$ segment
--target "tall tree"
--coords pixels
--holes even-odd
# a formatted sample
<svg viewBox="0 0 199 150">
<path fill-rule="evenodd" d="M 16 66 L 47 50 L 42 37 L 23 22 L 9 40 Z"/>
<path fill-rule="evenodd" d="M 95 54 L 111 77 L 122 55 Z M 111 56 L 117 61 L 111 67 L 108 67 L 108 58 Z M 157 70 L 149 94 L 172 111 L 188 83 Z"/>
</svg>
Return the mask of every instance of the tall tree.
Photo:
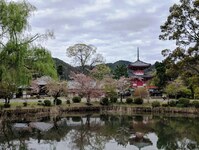
<svg viewBox="0 0 199 150">
<path fill-rule="evenodd" d="M 128 77 L 127 68 L 125 65 L 117 65 L 115 69 L 113 71 L 113 75 L 114 79 L 120 79 L 122 76 L 127 77 Z"/>
<path fill-rule="evenodd" d="M 155 85 L 162 89 L 163 88 L 164 88 L 166 84 L 168 79 L 166 73 L 166 68 L 165 64 L 160 62 L 156 62 L 155 65 L 156 72 L 155 73 L 155 77 L 151 80 L 153 80 Z"/>
<path fill-rule="evenodd" d="M 94 65 L 99 64 L 104 62 L 104 60 L 101 54 L 96 54 L 96 47 L 92 46 L 93 45 L 79 44 L 75 44 L 75 45 L 68 47 L 66 52 L 68 57 L 69 57 L 73 58 L 74 62 L 78 64 L 79 65 L 80 65 L 82 73 L 85 73 L 86 71 L 86 66 L 90 67 L 89 68 L 93 66 Z"/>
<path fill-rule="evenodd" d="M 161 54 L 167 58 L 164 60 L 167 66 L 168 70 L 173 72 L 174 73 L 178 72 L 178 75 L 183 76 L 189 74 L 189 77 L 195 76 L 199 77 L 199 48 L 198 50 L 199 44 L 199 1 L 197 0 L 180 0 L 180 4 L 175 4 L 169 9 L 170 13 L 168 17 L 166 22 L 161 26 L 161 30 L 162 34 L 158 37 L 162 40 L 172 40 L 176 41 L 176 45 L 177 47 L 173 50 L 172 51 L 167 49 L 163 50 Z M 191 89 L 195 86 L 193 84 L 192 87 L 190 86 Z"/>
<path fill-rule="evenodd" d="M 15 2 L 13 1 L 7 2 L 4 0 L 0 0 L 0 59 L 0 70 L 1 74 L 0 79 L 9 82 L 13 82 L 17 85 L 21 85 L 28 84 L 32 76 L 33 72 L 33 67 L 34 65 L 34 70 L 39 70 L 42 72 L 44 71 L 45 74 L 49 74 L 55 77 L 56 75 L 54 68 L 53 62 L 51 61 L 51 57 L 49 51 L 48 53 L 42 48 L 36 48 L 36 49 L 32 46 L 34 41 L 41 38 L 47 38 L 53 34 L 49 32 L 45 34 L 39 34 L 32 35 L 28 32 L 30 28 L 30 26 L 28 22 L 28 18 L 31 14 L 36 8 L 29 3 L 25 1 Z M 46 54 L 49 61 L 41 61 L 41 55 L 38 56 L 38 51 L 43 56 Z M 42 63 L 46 65 L 45 68 L 42 64 Z M 36 64 L 37 61 L 37 66 L 32 64 Z M 48 62 L 51 65 L 47 65 Z M 49 72 L 50 69 L 50 74 Z"/>
<path fill-rule="evenodd" d="M 102 89 L 101 83 L 97 80 L 94 79 L 89 76 L 82 74 L 77 74 L 73 73 L 72 72 L 71 77 L 73 80 L 73 84 L 74 88 L 77 92 L 79 94 L 83 94 L 85 96 L 87 100 L 87 104 L 90 104 L 92 96 L 93 97 L 98 97 L 102 95 L 103 94 Z"/>
<path fill-rule="evenodd" d="M 91 73 L 91 77 L 92 75 L 95 79 L 100 80 L 101 80 L 106 76 L 110 75 L 111 70 L 110 69 L 109 67 L 104 64 L 101 64 L 97 65 L 92 69 L 90 73 Z"/>
</svg>

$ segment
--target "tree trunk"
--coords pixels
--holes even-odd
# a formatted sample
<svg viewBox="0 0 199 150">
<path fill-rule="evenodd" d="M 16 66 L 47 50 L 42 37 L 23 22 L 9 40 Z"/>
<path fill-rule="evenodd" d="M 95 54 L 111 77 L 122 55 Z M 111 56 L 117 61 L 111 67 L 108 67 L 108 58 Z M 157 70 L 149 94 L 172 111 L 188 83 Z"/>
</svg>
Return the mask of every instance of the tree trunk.
<svg viewBox="0 0 199 150">
<path fill-rule="evenodd" d="M 122 100 L 123 96 L 121 92 L 120 97 L 120 101 L 122 104 Z"/>
<path fill-rule="evenodd" d="M 90 104 L 90 95 L 88 95 L 87 98 L 87 103 Z"/>
</svg>

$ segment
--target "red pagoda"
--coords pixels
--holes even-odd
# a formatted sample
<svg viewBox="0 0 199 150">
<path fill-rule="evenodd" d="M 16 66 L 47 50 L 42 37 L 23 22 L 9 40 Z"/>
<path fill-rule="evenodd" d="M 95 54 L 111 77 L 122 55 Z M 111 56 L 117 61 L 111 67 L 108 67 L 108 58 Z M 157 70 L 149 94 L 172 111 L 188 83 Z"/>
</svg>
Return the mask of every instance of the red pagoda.
<svg viewBox="0 0 199 150">
<path fill-rule="evenodd" d="M 134 62 L 128 65 L 128 74 L 131 81 L 131 87 L 134 88 L 146 86 L 147 81 L 151 79 L 153 77 L 149 75 L 148 76 L 145 72 L 145 69 L 149 68 L 152 65 L 150 64 L 139 60 L 139 48 L 137 51 L 137 61 Z"/>
</svg>

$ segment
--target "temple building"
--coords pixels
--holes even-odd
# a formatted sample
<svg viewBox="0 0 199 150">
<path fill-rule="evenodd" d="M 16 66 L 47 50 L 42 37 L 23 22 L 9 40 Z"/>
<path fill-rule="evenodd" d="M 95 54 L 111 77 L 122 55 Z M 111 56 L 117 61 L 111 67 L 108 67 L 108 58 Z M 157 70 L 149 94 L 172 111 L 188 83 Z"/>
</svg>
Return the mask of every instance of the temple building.
<svg viewBox="0 0 199 150">
<path fill-rule="evenodd" d="M 131 88 L 135 88 L 140 87 L 147 86 L 147 81 L 151 79 L 152 77 L 152 76 L 145 73 L 145 69 L 149 68 L 151 65 L 151 64 L 144 62 L 139 59 L 139 49 L 137 49 L 137 60 L 134 62 L 128 65 L 128 75 L 130 79 L 131 83 Z"/>
</svg>

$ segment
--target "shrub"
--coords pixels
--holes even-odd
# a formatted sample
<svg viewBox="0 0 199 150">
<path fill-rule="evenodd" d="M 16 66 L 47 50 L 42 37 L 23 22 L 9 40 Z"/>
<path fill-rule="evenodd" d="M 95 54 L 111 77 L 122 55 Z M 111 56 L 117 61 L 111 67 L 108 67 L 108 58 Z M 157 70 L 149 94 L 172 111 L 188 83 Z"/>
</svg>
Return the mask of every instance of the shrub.
<svg viewBox="0 0 199 150">
<path fill-rule="evenodd" d="M 26 107 L 27 106 L 27 102 L 23 102 L 23 106 Z"/>
<path fill-rule="evenodd" d="M 37 104 L 38 105 L 44 105 L 40 99 Z"/>
<path fill-rule="evenodd" d="M 195 108 L 199 108 L 199 101 L 193 101 L 192 104 Z"/>
<path fill-rule="evenodd" d="M 107 97 L 103 97 L 100 101 L 100 104 L 103 105 L 109 105 L 109 101 Z"/>
<path fill-rule="evenodd" d="M 188 107 L 190 103 L 190 100 L 186 98 L 179 98 L 178 103 L 179 104 L 183 105 L 181 106 L 184 107 Z"/>
<path fill-rule="evenodd" d="M 67 100 L 66 103 L 69 104 L 71 103 L 70 100 Z"/>
<path fill-rule="evenodd" d="M 110 96 L 110 102 L 112 103 L 116 103 L 117 101 L 117 97 L 116 96 L 112 96 L 111 98 Z"/>
<path fill-rule="evenodd" d="M 180 107 L 180 108 L 184 107 L 184 104 L 180 104 L 179 102 L 176 106 L 176 107 Z"/>
<path fill-rule="evenodd" d="M 129 104 L 133 103 L 133 99 L 129 97 L 129 98 L 126 99 L 126 103 Z"/>
<path fill-rule="evenodd" d="M 137 98 L 135 98 L 134 101 L 135 104 L 143 104 L 143 99 L 139 97 Z"/>
<path fill-rule="evenodd" d="M 76 96 L 72 98 L 73 103 L 80 103 L 81 101 L 81 97 L 77 96 Z"/>
<path fill-rule="evenodd" d="M 81 117 L 77 116 L 73 116 L 75 117 L 72 117 L 72 121 L 75 122 L 80 122 L 81 121 Z"/>
<path fill-rule="evenodd" d="M 4 108 L 10 108 L 11 105 L 9 103 L 5 103 L 4 106 Z"/>
<path fill-rule="evenodd" d="M 176 101 L 172 100 L 173 101 L 168 102 L 168 105 L 171 107 L 175 107 L 176 105 Z"/>
<path fill-rule="evenodd" d="M 165 103 L 164 104 L 163 102 L 162 107 L 168 107 L 169 105 Z"/>
<path fill-rule="evenodd" d="M 44 106 L 51 106 L 51 101 L 49 100 L 44 100 Z"/>
<path fill-rule="evenodd" d="M 160 107 L 160 102 L 158 101 L 153 101 L 152 103 L 152 107 Z"/>
<path fill-rule="evenodd" d="M 62 100 L 58 99 L 56 99 L 55 101 L 54 99 L 54 104 L 59 105 L 63 104 L 62 103 Z"/>
</svg>

